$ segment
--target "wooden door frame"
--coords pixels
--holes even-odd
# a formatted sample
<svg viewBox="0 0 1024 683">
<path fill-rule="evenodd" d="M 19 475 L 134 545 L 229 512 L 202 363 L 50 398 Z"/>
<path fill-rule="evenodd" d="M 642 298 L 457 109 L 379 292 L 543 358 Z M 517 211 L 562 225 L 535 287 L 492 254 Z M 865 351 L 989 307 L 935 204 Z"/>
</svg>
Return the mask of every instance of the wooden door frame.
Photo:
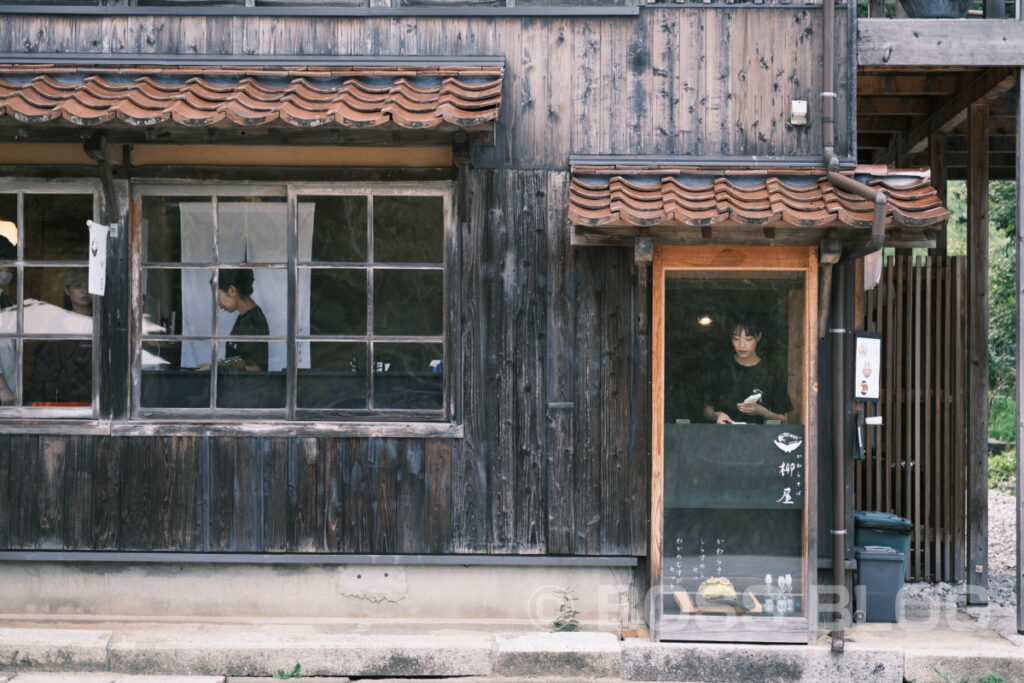
<svg viewBox="0 0 1024 683">
<path fill-rule="evenodd" d="M 818 335 L 818 256 L 816 247 L 728 246 L 657 246 L 654 251 L 652 275 L 652 460 L 650 528 L 649 579 L 652 593 L 651 631 L 656 640 L 661 616 L 660 587 L 662 572 L 664 507 L 664 452 L 665 270 L 714 270 L 803 271 L 805 288 L 804 327 L 805 347 L 803 363 L 803 410 L 806 442 L 803 558 L 805 614 L 809 624 L 809 641 L 817 637 L 817 445 L 818 400 L 817 361 Z"/>
</svg>

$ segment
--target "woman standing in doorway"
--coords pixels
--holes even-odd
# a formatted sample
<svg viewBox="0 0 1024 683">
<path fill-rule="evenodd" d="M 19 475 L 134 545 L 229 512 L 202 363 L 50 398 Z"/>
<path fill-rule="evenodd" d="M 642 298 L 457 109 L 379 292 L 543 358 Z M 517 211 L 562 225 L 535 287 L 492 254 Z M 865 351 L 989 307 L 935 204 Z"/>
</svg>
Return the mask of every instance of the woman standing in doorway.
<svg viewBox="0 0 1024 683">
<path fill-rule="evenodd" d="M 758 346 L 764 335 L 759 325 L 748 319 L 740 319 L 731 327 L 732 356 L 714 369 L 706 385 L 704 417 L 710 421 L 721 424 L 774 421 L 787 422 L 787 413 L 793 410 L 784 375 L 779 368 L 765 361 L 758 353 Z"/>
</svg>

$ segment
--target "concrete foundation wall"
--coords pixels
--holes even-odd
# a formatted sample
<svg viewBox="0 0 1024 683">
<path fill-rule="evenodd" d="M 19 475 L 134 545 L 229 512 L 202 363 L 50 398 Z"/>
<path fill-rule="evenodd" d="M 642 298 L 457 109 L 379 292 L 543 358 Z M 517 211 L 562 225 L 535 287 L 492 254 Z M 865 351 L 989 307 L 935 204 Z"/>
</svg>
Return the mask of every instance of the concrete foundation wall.
<svg viewBox="0 0 1024 683">
<path fill-rule="evenodd" d="M 365 619 L 436 619 L 528 622 L 529 626 L 550 628 L 561 603 L 555 592 L 567 588 L 573 593 L 579 620 L 591 629 L 615 631 L 629 623 L 634 570 L 629 568 L 333 565 L 313 566 L 272 565 L 135 564 L 0 562 L 0 613 L 12 615 L 54 615 L 162 617 L 282 617 Z"/>
</svg>

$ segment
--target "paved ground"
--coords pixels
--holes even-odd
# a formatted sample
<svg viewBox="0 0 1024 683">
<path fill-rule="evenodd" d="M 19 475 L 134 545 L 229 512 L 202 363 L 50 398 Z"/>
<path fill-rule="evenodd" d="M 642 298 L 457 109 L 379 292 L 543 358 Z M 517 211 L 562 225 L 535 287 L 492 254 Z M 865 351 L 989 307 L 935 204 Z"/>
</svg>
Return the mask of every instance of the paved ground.
<svg viewBox="0 0 1024 683">
<path fill-rule="evenodd" d="M 653 643 L 643 638 L 622 639 L 611 633 L 546 633 L 511 629 L 509 625 L 430 622 L 375 623 L 334 620 L 209 620 L 205 622 L 36 618 L 0 618 L 0 683 L 234 683 L 269 680 L 278 669 L 289 672 L 300 663 L 303 681 L 386 680 L 459 677 L 459 682 L 506 680 L 555 681 L 810 681 L 979 681 L 987 676 L 998 676 L 1008 683 L 1024 680 L 1024 637 L 1016 633 L 1015 611 L 994 607 L 958 611 L 951 609 L 917 613 L 897 624 L 860 624 L 848 630 L 844 654 L 833 654 L 827 636 L 810 645 L 748 645 L 693 643 Z"/>
</svg>

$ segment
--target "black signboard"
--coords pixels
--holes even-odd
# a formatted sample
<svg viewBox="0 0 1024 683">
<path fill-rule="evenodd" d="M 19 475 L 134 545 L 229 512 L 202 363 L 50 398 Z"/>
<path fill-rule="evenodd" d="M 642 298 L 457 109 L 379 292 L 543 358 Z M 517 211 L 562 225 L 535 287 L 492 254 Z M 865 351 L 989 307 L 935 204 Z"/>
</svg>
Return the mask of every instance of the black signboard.
<svg viewBox="0 0 1024 683">
<path fill-rule="evenodd" d="M 665 424 L 664 507 L 671 508 L 762 509 L 769 510 L 802 509 L 804 505 L 805 451 L 804 429 L 802 425 L 718 424 Z"/>
</svg>

